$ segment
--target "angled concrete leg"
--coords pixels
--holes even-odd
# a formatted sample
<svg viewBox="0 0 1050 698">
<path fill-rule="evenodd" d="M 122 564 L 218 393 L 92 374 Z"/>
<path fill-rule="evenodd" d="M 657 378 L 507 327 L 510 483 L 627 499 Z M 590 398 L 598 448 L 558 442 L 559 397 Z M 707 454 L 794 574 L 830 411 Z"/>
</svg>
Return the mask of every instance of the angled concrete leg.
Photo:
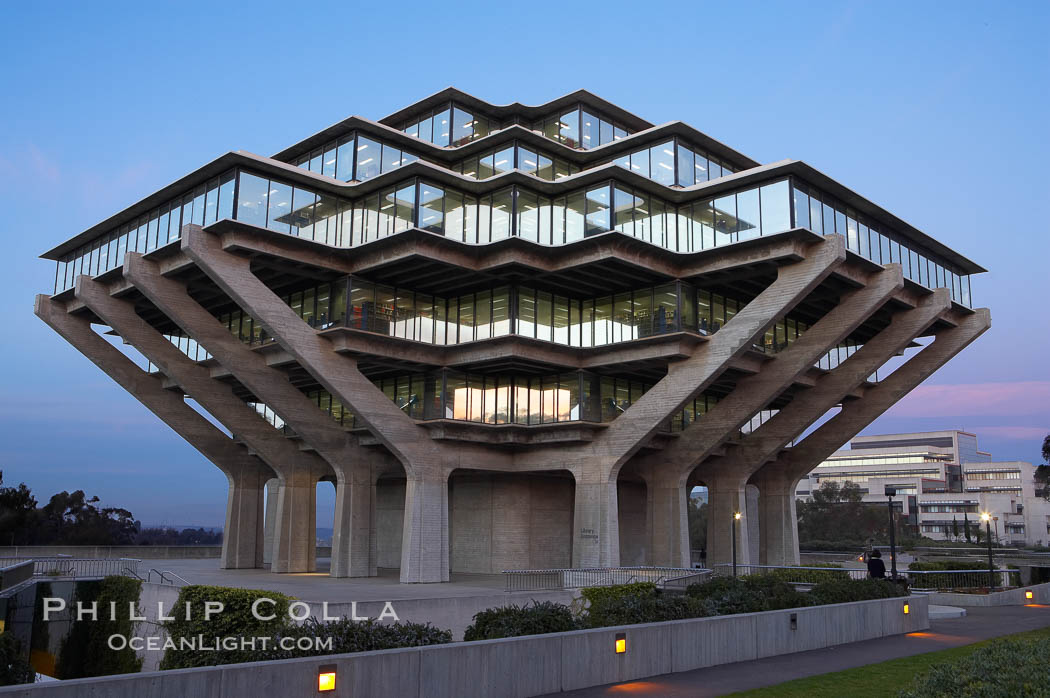
<svg viewBox="0 0 1050 698">
<path fill-rule="evenodd" d="M 707 548 L 707 564 L 709 568 L 719 564 L 729 564 L 733 562 L 732 546 L 734 535 L 736 539 L 736 560 L 739 565 L 750 564 L 750 552 L 747 501 L 745 483 L 737 477 L 711 478 L 707 483 L 709 492 Z M 733 516 L 738 513 L 742 516 L 739 520 Z"/>
<path fill-rule="evenodd" d="M 650 490 L 650 511 L 652 523 L 652 534 L 651 547 L 654 567 L 690 567 L 690 550 L 688 512 L 688 490 L 684 482 L 677 479 L 657 478 Z"/>
<path fill-rule="evenodd" d="M 280 573 L 316 572 L 316 482 L 311 476 L 297 475 L 282 480 L 278 490 L 271 572 Z"/>
<path fill-rule="evenodd" d="M 371 469 L 366 466 L 355 466 L 337 474 L 335 519 L 332 546 L 332 559 L 330 575 L 334 577 L 365 577 L 378 575 L 373 553 L 375 533 L 373 500 L 374 488 Z"/>
<path fill-rule="evenodd" d="M 269 566 L 272 562 L 273 543 L 275 537 L 278 496 L 280 482 L 278 478 L 272 478 L 266 482 L 264 538 L 263 564 Z"/>
<path fill-rule="evenodd" d="M 258 568 L 263 565 L 264 536 L 263 531 L 263 493 L 264 483 L 267 477 L 258 470 L 241 471 L 228 474 L 229 488 L 220 568 L 227 569 Z"/>
<path fill-rule="evenodd" d="M 619 537 L 617 483 L 599 476 L 596 481 L 581 478 L 576 481 L 575 490 L 572 566 L 576 568 L 605 567 L 619 567 Z"/>
<path fill-rule="evenodd" d="M 443 473 L 421 477 L 410 475 L 406 483 L 405 507 L 400 577 L 401 583 L 449 582 L 448 494 L 448 478 Z"/>
</svg>

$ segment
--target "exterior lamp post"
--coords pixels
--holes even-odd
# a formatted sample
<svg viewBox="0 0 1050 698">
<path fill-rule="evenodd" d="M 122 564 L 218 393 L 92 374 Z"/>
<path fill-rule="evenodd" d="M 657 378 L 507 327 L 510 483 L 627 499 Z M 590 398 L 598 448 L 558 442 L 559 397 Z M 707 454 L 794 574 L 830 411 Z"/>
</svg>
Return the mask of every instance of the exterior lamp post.
<svg viewBox="0 0 1050 698">
<path fill-rule="evenodd" d="M 889 526 L 889 534 L 891 565 L 891 579 L 895 581 L 897 577 L 896 548 L 895 545 L 895 529 L 893 511 L 893 498 L 896 493 L 896 489 L 892 487 L 885 487 L 885 493 L 888 498 Z"/>
<path fill-rule="evenodd" d="M 989 581 L 990 591 L 995 591 L 995 576 L 993 558 L 991 531 L 990 527 L 991 523 L 991 515 L 987 512 L 983 512 L 980 516 L 981 520 L 985 522 L 986 526 L 986 533 L 988 553 Z"/>
<path fill-rule="evenodd" d="M 737 527 L 741 517 L 741 512 L 734 512 L 733 517 L 734 520 L 732 528 L 732 571 L 734 578 L 737 576 Z"/>
</svg>

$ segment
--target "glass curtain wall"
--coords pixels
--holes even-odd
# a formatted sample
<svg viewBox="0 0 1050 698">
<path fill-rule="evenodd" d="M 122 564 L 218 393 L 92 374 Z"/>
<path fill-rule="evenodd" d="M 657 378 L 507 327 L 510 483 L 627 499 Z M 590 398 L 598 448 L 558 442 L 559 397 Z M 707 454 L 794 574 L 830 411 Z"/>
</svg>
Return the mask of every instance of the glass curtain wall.
<svg viewBox="0 0 1050 698">
<path fill-rule="evenodd" d="M 234 217 L 235 172 L 231 170 L 176 197 L 131 222 L 125 224 L 83 245 L 57 262 L 55 294 L 72 288 L 76 277 L 80 275 L 96 276 L 121 266 L 127 252 L 146 253 L 180 239 L 182 225 L 195 224 L 204 226 L 222 219 Z"/>
<path fill-rule="evenodd" d="M 515 142 L 514 144 L 477 156 L 473 156 L 452 167 L 453 171 L 478 180 L 486 179 L 516 169 L 546 181 L 555 181 L 579 172 L 580 168 L 571 162 Z"/>
<path fill-rule="evenodd" d="M 446 103 L 429 111 L 419 114 L 408 121 L 402 130 L 409 135 L 442 147 L 455 147 L 486 136 L 500 128 L 498 122 L 473 112 L 456 103 Z"/>
<path fill-rule="evenodd" d="M 419 156 L 360 132 L 353 132 L 299 157 L 293 161 L 295 165 L 306 170 L 345 181 L 364 181 L 412 162 L 419 160 Z"/>
<path fill-rule="evenodd" d="M 615 164 L 664 185 L 686 187 L 716 179 L 736 172 L 738 168 L 704 151 L 687 144 L 677 137 L 662 143 L 641 149 L 613 160 Z"/>
<path fill-rule="evenodd" d="M 958 273 L 947 265 L 939 263 L 916 244 L 886 227 L 858 213 L 820 190 L 794 178 L 792 182 L 794 219 L 795 227 L 809 228 L 815 232 L 825 234 L 835 233 L 845 237 L 848 250 L 879 264 L 901 264 L 906 278 L 929 288 L 948 288 L 953 300 L 968 307 L 972 307 L 970 280 L 969 275 Z"/>
<path fill-rule="evenodd" d="M 581 104 L 571 109 L 552 115 L 535 122 L 532 129 L 551 139 L 564 144 L 569 147 L 579 149 L 589 149 L 625 138 L 632 132 L 611 119 L 606 118 Z"/>
</svg>

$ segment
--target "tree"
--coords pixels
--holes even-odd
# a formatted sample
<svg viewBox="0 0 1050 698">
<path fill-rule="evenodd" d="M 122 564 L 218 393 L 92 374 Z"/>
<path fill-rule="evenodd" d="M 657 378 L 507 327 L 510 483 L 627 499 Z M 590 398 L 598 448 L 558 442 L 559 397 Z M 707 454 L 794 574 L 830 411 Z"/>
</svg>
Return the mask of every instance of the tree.
<svg viewBox="0 0 1050 698">
<path fill-rule="evenodd" d="M 970 524 L 968 518 L 968 514 L 964 509 L 964 535 L 967 543 L 972 543 L 971 539 Z"/>
<path fill-rule="evenodd" d="M 1042 446 L 1041 453 L 1044 463 L 1036 467 L 1034 478 L 1037 484 L 1036 495 L 1050 501 L 1050 435 L 1047 435 L 1044 439 Z"/>
<path fill-rule="evenodd" d="M 957 517 L 953 517 L 951 529 L 951 535 L 953 541 L 958 539 L 959 535 L 959 529 L 958 524 Z"/>
<path fill-rule="evenodd" d="M 23 482 L 16 487 L 3 487 L 3 472 L 0 470 L 0 543 L 11 545 L 25 544 L 27 536 L 31 536 L 35 528 L 36 509 L 37 503 L 30 490 Z"/>
<path fill-rule="evenodd" d="M 813 491 L 811 501 L 797 501 L 797 512 L 800 541 L 830 540 L 861 543 L 871 538 L 888 539 L 888 526 L 885 511 L 881 506 L 865 503 L 860 486 L 850 481 L 840 484 L 826 480 L 819 488 Z"/>
</svg>

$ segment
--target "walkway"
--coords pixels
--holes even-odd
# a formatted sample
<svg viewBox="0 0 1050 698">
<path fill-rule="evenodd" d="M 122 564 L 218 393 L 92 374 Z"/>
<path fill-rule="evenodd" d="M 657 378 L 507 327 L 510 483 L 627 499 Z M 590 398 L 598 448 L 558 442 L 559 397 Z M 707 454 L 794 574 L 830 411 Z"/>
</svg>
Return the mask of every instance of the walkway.
<svg viewBox="0 0 1050 698">
<path fill-rule="evenodd" d="M 636 681 L 556 694 L 560 698 L 575 698 L 587 696 L 645 695 L 689 698 L 716 696 L 773 685 L 800 678 L 839 671 L 898 658 L 961 646 L 1004 635 L 1050 626 L 1050 605 L 989 608 L 968 608 L 966 617 L 931 621 L 930 631 L 870 640 L 836 647 L 725 665 Z"/>
</svg>

